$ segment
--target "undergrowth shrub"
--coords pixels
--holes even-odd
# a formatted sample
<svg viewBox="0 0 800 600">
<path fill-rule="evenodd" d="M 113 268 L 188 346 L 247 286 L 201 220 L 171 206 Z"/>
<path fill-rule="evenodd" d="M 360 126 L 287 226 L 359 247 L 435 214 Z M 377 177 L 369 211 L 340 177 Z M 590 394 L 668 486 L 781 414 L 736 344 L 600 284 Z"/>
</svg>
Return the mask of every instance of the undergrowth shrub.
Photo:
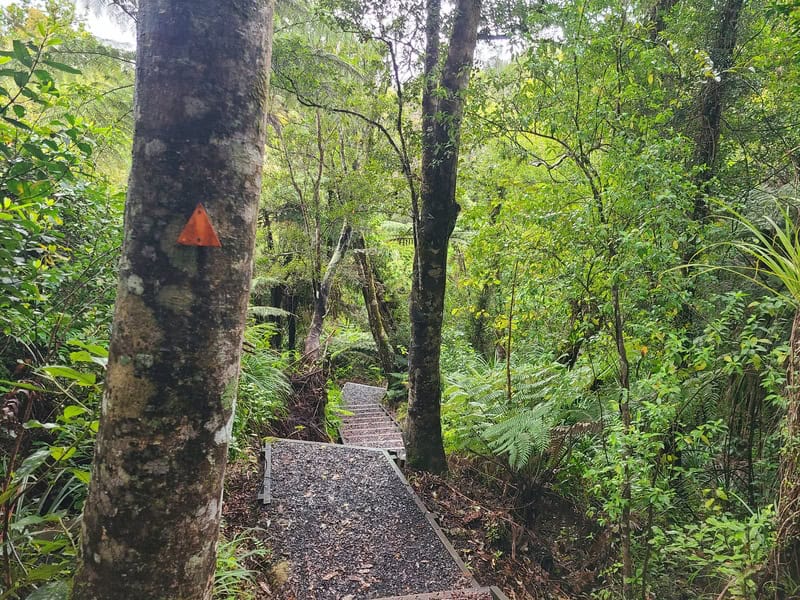
<svg viewBox="0 0 800 600">
<path fill-rule="evenodd" d="M 107 351 L 100 346 L 73 341 L 72 346 L 77 349 L 69 355 L 73 366 L 53 365 L 41 368 L 36 375 L 37 385 L 16 382 L 7 396 L 27 391 L 25 407 L 21 407 L 16 420 L 5 422 L 6 432 L 13 436 L 12 450 L 0 460 L 5 477 L 0 492 L 0 515 L 2 519 L 1 545 L 3 558 L 2 574 L 4 591 L 0 595 L 1 600 L 21 598 L 62 598 L 74 570 L 78 552 L 80 514 L 85 500 L 98 421 L 101 392 L 99 375 L 107 359 Z"/>
<path fill-rule="evenodd" d="M 362 381 L 380 381 L 380 368 L 377 356 L 377 349 L 371 334 L 357 326 L 340 317 L 335 329 L 327 339 L 327 352 L 333 372 L 333 377 L 337 380 L 354 379 Z"/>
<path fill-rule="evenodd" d="M 528 475 L 544 467 L 548 460 L 548 453 L 556 426 L 567 426 L 599 418 L 585 401 L 582 392 L 591 383 L 591 374 L 584 369 L 569 370 L 559 363 L 542 362 L 538 364 L 512 362 L 510 398 L 505 365 L 487 362 L 477 358 L 464 370 L 446 373 L 442 413 L 445 442 L 450 451 L 469 451 L 481 454 L 492 453 L 505 458 L 513 471 L 527 470 Z"/>
<path fill-rule="evenodd" d="M 255 567 L 266 568 L 267 561 L 271 553 L 259 539 L 245 532 L 237 535 L 230 539 L 221 538 L 217 545 L 217 554 L 213 596 L 215 600 L 251 600 L 256 597 L 256 578 L 258 571 Z"/>
<path fill-rule="evenodd" d="M 329 381 L 326 386 L 326 394 L 327 400 L 325 404 L 325 424 L 326 432 L 331 441 L 337 441 L 343 417 L 354 414 L 344 408 L 344 401 L 342 391 L 335 382 Z"/>
<path fill-rule="evenodd" d="M 286 374 L 287 358 L 277 353 L 270 345 L 270 340 L 276 330 L 273 323 L 263 323 L 256 325 L 250 325 L 245 332 L 245 349 L 242 355 L 240 380 L 230 448 L 231 455 L 236 456 L 247 444 L 247 438 L 264 435 L 271 422 L 286 415 L 287 402 L 292 392 L 292 386 Z"/>
</svg>

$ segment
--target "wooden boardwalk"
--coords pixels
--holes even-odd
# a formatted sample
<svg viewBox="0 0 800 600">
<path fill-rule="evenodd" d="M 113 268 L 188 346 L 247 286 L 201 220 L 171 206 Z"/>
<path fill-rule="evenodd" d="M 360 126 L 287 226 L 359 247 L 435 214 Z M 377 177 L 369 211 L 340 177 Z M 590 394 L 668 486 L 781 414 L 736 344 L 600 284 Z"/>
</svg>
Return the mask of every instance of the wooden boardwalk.
<svg viewBox="0 0 800 600">
<path fill-rule="evenodd" d="M 401 429 L 382 405 L 381 401 L 387 391 L 383 388 L 347 382 L 343 387 L 342 391 L 345 409 L 350 413 L 343 418 L 340 434 L 343 444 L 350 446 L 373 448 L 385 450 L 396 457 L 401 462 L 405 460 L 405 449 Z"/>
</svg>

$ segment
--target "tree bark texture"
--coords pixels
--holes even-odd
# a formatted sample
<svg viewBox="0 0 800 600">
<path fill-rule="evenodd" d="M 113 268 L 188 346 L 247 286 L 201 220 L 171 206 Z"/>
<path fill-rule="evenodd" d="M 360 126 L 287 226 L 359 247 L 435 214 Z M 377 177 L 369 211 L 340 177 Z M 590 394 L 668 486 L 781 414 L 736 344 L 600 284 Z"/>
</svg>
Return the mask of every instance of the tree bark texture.
<svg viewBox="0 0 800 600">
<path fill-rule="evenodd" d="M 373 275 L 374 271 L 368 255 L 363 235 L 359 233 L 354 242 L 354 253 L 358 266 L 360 282 L 370 328 L 378 353 L 379 359 L 384 376 L 388 378 L 390 374 L 394 372 L 394 351 L 384 324 L 377 292 L 377 286 Z"/>
<path fill-rule="evenodd" d="M 324 321 L 328 306 L 328 300 L 336 273 L 349 245 L 352 231 L 351 227 L 346 221 L 342 227 L 338 242 L 326 268 L 323 278 L 316 293 L 310 327 L 305 341 L 304 354 L 304 361 L 308 364 L 312 364 L 320 359 L 321 337 Z"/>
<path fill-rule="evenodd" d="M 787 384 L 787 395 L 788 399 L 785 436 L 785 444 L 782 452 L 780 466 L 781 485 L 778 506 L 776 544 L 777 551 L 775 559 L 780 584 L 781 579 L 800 581 L 800 401 L 800 310 L 794 317 L 790 342 L 790 351 Z"/>
<path fill-rule="evenodd" d="M 619 382 L 621 390 L 620 404 L 620 415 L 625 436 L 623 477 L 621 494 L 622 504 L 622 512 L 620 520 L 621 553 L 622 557 L 622 596 L 624 600 L 629 600 L 633 598 L 633 586 L 634 570 L 633 566 L 631 509 L 632 493 L 632 478 L 630 470 L 630 460 L 632 456 L 632 451 L 629 438 L 631 432 L 632 422 L 630 403 L 630 374 L 629 361 L 624 339 L 624 327 L 620 297 L 619 284 L 614 282 L 611 289 L 614 312 L 614 334 L 619 360 Z M 616 249 L 609 252 L 613 257 L 616 253 Z"/>
<path fill-rule="evenodd" d="M 679 0 L 656 0 L 649 9 L 647 16 L 647 22 L 649 26 L 650 36 L 651 41 L 656 42 L 666 26 L 665 19 Z"/>
<path fill-rule="evenodd" d="M 75 579 L 73 597 L 77 600 L 200 600 L 211 599 L 227 449 L 235 406 L 240 357 L 251 276 L 263 156 L 273 8 L 270 0 L 193 0 L 142 0 L 139 13 L 133 158 L 125 215 L 125 230 L 106 384 L 90 489 L 83 518 L 82 561 Z M 204 204 L 223 247 L 219 248 L 177 245 L 178 236 L 199 202 Z"/>
<path fill-rule="evenodd" d="M 440 351 L 445 289 L 448 245 L 460 209 L 455 200 L 459 139 L 464 100 L 463 94 L 468 84 L 476 42 L 480 11 L 480 0 L 458 0 L 446 59 L 437 82 L 439 67 L 439 36 L 441 28 L 440 0 L 427 0 L 425 83 L 423 94 L 422 180 L 415 232 L 415 255 L 410 303 L 411 338 L 409 350 L 409 398 L 405 437 L 408 464 L 412 467 L 437 472 L 445 471 L 447 467 L 443 447 L 440 417 L 441 390 L 440 385 Z"/>
</svg>

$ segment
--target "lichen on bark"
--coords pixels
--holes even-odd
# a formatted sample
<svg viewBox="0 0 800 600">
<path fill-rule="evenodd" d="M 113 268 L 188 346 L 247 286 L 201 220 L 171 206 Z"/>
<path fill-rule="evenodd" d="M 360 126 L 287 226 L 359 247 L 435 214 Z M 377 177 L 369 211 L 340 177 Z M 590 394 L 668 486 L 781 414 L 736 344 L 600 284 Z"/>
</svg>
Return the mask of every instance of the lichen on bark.
<svg viewBox="0 0 800 600">
<path fill-rule="evenodd" d="M 215 0 L 142 0 L 139 12 L 134 148 L 125 218 L 125 230 L 106 385 L 91 484 L 83 521 L 82 561 L 74 582 L 73 597 L 77 600 L 155 599 L 194 600 L 211 598 L 225 461 L 232 420 L 251 271 L 265 132 L 267 76 L 272 27 L 272 4 L 263 0 L 237 0 L 235 5 Z M 190 214 L 200 202 L 204 203 L 223 248 L 185 247 L 175 243 Z"/>
</svg>

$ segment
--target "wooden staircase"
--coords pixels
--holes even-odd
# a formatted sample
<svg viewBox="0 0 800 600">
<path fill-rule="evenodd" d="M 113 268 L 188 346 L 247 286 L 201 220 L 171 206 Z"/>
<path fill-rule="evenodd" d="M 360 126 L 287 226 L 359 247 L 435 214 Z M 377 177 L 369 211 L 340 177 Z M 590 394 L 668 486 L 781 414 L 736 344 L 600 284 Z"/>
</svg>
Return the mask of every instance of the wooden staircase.
<svg viewBox="0 0 800 600">
<path fill-rule="evenodd" d="M 402 463 L 405 459 L 405 449 L 401 429 L 397 423 L 380 403 L 386 392 L 384 388 L 347 382 L 343 387 L 342 392 L 345 410 L 349 413 L 343 417 L 340 429 L 340 434 L 343 444 L 350 446 L 374 448 L 385 450 L 394 456 Z"/>
</svg>

